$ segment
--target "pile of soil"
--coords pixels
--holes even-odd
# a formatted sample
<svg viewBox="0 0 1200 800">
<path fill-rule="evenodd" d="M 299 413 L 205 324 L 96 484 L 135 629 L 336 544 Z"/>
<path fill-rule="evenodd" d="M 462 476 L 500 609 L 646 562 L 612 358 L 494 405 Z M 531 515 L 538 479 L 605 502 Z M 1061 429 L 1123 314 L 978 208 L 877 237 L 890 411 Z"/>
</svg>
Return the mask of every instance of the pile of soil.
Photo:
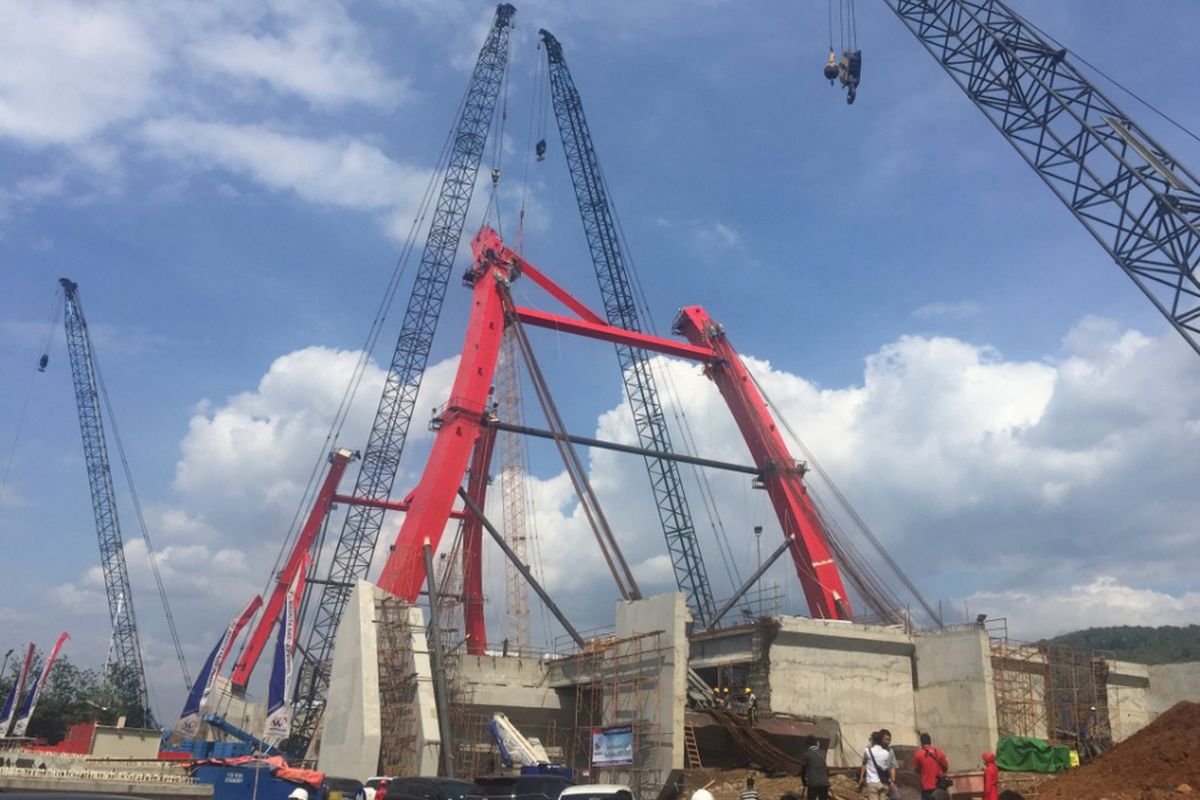
<svg viewBox="0 0 1200 800">
<path fill-rule="evenodd" d="M 1200 703 L 1181 702 L 1162 714 L 1152 723 L 1099 757 L 1080 767 L 1069 771 L 1041 785 L 1037 793 L 1037 800 L 1083 800 L 1087 798 L 1114 800 L 1185 800 L 1190 797 L 1200 798 L 1200 762 L 1195 755 L 1195 743 L 1200 736 Z"/>
</svg>

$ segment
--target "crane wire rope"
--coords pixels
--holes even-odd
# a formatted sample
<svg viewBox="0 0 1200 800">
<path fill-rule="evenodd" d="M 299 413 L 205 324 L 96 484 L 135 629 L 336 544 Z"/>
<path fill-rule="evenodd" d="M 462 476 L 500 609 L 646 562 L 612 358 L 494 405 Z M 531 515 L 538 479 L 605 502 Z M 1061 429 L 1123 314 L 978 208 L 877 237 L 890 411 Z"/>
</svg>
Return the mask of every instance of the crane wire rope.
<svg viewBox="0 0 1200 800">
<path fill-rule="evenodd" d="M 300 532 L 299 520 L 315 498 L 317 482 L 329 451 L 340 438 L 391 310 L 412 260 L 418 237 L 436 198 L 440 178 L 447 169 L 456 133 L 456 123 L 468 101 L 469 87 L 464 91 L 414 215 L 410 227 L 381 296 L 373 318 L 353 369 L 309 476 L 306 488 L 299 501 L 288 531 L 281 544 L 273 567 L 267 578 L 263 594 L 268 593 L 278 571 Z M 324 531 L 309 563 L 308 577 L 317 576 L 324 539 Z M 308 612 L 314 581 L 307 580 L 298 619 L 303 620 Z"/>
<path fill-rule="evenodd" d="M 1200 136 L 1186 126 L 1158 108 L 1132 90 L 1109 75 L 1103 70 L 1088 60 L 1079 52 L 1068 47 L 1052 35 L 1013 9 L 1006 9 L 1022 23 L 1057 45 L 1064 51 L 1070 53 L 1073 57 L 1152 112 L 1196 141 L 1200 143 Z"/>
<path fill-rule="evenodd" d="M 148 558 L 186 688 L 190 692 L 192 685 L 192 680 L 188 670 L 170 605 L 158 563 L 158 558 L 150 536 L 118 426 L 103 376 L 98 356 L 93 349 L 91 355 L 97 387 L 110 423 L 112 438 L 115 443 L 137 521 L 146 549 Z"/>
<path fill-rule="evenodd" d="M 827 0 L 827 18 L 828 28 L 829 48 L 831 52 L 834 50 L 832 8 L 833 0 Z"/>
<path fill-rule="evenodd" d="M 548 67 L 544 59 L 535 58 L 532 95 L 534 102 L 530 104 L 530 113 L 525 141 L 515 247 L 517 254 L 524 258 L 525 246 L 525 223 L 528 199 L 530 195 L 531 149 L 535 134 L 539 136 L 537 147 L 542 148 L 536 157 L 538 161 L 544 160 L 544 148 L 548 91 Z M 520 480 L 521 495 L 517 500 L 521 505 L 520 517 L 524 524 L 525 558 L 536 579 L 543 582 L 544 576 L 537 544 L 536 507 L 526 480 Z M 518 391 L 515 407 L 518 418 L 507 421 L 521 424 L 525 417 L 525 396 L 520 390 L 521 379 L 520 360 L 516 360 L 508 367 L 513 371 Z M 529 475 L 529 457 L 525 439 L 522 435 L 517 441 L 519 463 L 515 465 L 526 479 Z M 543 622 L 544 633 L 549 631 L 549 614 L 544 603 L 538 602 L 538 606 Z M 532 637 L 532 624 L 529 620 L 525 633 Z M 505 592 L 506 602 L 511 599 L 505 577 Z M 532 645 L 532 641 L 524 641 L 521 645 L 528 647 Z M 542 46 L 539 40 L 535 48 L 540 51 Z M 512 566 L 505 562 L 504 570 Z M 507 629 L 511 618 L 505 622 Z M 504 335 L 516 335 L 512 331 Z M 517 433 L 507 435 L 517 437 Z M 512 615 L 512 607 L 507 610 Z"/>
<path fill-rule="evenodd" d="M 494 131 L 488 132 L 492 142 L 492 166 L 490 179 L 491 185 L 483 216 L 483 225 L 490 225 L 492 211 L 495 211 L 495 227 L 498 234 L 503 238 L 503 231 L 500 205 L 499 186 L 502 175 L 503 147 L 503 140 L 508 114 L 509 84 L 509 70 L 504 69 L 501 79 L 499 113 L 494 116 L 492 123 Z"/>
<path fill-rule="evenodd" d="M 39 363 L 39 368 L 30 375 L 13 438 L 5 463 L 3 472 L 0 476 L 0 508 L 2 508 L 12 464 L 19 446 L 27 416 L 28 408 L 37 374 L 43 371 L 45 367 L 44 363 Z M 47 360 L 54 331 L 58 323 L 58 315 L 61 311 L 61 287 L 56 285 L 43 337 L 42 358 Z"/>
<path fill-rule="evenodd" d="M 776 419 L 800 450 L 809 464 L 820 476 L 835 498 L 839 506 L 851 519 L 859 531 L 879 555 L 881 555 L 895 574 L 932 619 L 940 624 L 940 616 L 930 604 L 854 508 L 811 451 L 795 432 L 779 408 L 770 397 L 755 376 L 750 372 L 751 378 Z"/>
<path fill-rule="evenodd" d="M 724 567 L 731 586 L 735 589 L 743 582 L 709 477 L 705 472 L 695 465 L 691 465 L 690 469 L 693 479 L 700 490 L 703 505 Z M 699 453 L 692 428 L 680 401 L 680 394 L 670 371 L 662 367 L 655 358 L 648 357 L 651 370 L 665 387 L 672 415 L 686 454 L 694 456 Z M 659 336 L 653 312 L 649 303 L 616 206 L 610 199 L 609 207 L 624 256 L 628 266 L 628 273 L 635 300 L 645 318 L 645 324 L 652 335 Z M 602 165 L 597 163 L 597 172 L 606 195 L 612 197 Z"/>
</svg>

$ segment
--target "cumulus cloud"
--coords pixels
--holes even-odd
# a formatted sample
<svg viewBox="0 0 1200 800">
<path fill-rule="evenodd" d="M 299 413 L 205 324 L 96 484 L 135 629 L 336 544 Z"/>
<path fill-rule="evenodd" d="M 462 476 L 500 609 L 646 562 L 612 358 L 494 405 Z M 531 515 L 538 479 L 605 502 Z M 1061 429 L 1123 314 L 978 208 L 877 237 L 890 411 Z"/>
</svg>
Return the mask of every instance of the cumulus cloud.
<svg viewBox="0 0 1200 800">
<path fill-rule="evenodd" d="M 144 125 L 142 137 L 165 158 L 187 160 L 202 168 L 218 168 L 249 178 L 274 190 L 290 192 L 308 202 L 378 212 L 391 232 L 400 236 L 399 222 L 414 218 L 421 193 L 428 182 L 430 173 L 392 161 L 376 146 L 354 138 L 319 139 L 294 135 L 258 125 L 237 125 L 178 118 L 157 120 Z"/>
<path fill-rule="evenodd" d="M 745 360 L 772 401 L 927 596 L 966 599 L 971 608 L 1009 617 L 1012 635 L 1030 639 L 1089 624 L 1194 620 L 1200 594 L 1189 562 L 1178 554 L 1195 550 L 1197 505 L 1187 477 L 1200 429 L 1200 394 L 1194 385 L 1191 351 L 1172 336 L 1156 338 L 1087 318 L 1065 338 L 1062 353 L 1045 361 L 1014 361 L 985 346 L 946 337 L 902 336 L 866 358 L 861 381 L 828 389 L 751 356 Z M 172 507 L 152 507 L 164 576 L 180 597 L 177 618 L 196 631 L 213 629 L 265 583 L 357 354 L 314 347 L 279 357 L 254 389 L 198 408 L 181 447 Z M 548 443 L 530 444 L 528 533 L 538 536 L 531 553 L 548 589 L 578 627 L 610 625 L 617 592 L 570 485 Z M 725 597 L 755 565 L 753 525 L 764 525 L 763 553 L 781 536 L 769 504 L 744 475 L 710 474 L 708 489 L 724 521 L 724 530 L 706 515 L 690 470 L 682 471 L 715 597 Z M 622 548 L 647 595 L 671 589 L 673 576 L 642 462 L 632 455 L 585 450 L 589 473 Z M 750 457 L 721 398 L 696 365 L 657 357 L 652 361 L 669 418 L 688 418 L 699 455 L 748 464 Z M 610 397 L 600 399 L 594 435 L 624 443 L 637 440 L 619 382 L 614 375 Z M 102 615 L 102 586 L 97 567 L 54 593 L 62 608 Z M 342 441 L 364 442 L 383 374 L 372 366 Z M 411 489 L 424 466 L 430 435 L 415 419 L 395 495 Z M 503 627 L 503 560 L 489 547 L 486 551 L 488 612 L 493 634 Z M 452 358 L 429 368 L 418 407 L 429 408 L 445 400 L 457 363 Z M 793 568 L 784 558 L 765 579 L 782 587 L 786 612 L 804 612 Z M 153 598 L 140 541 L 126 546 L 139 597 Z M 384 525 L 371 574 L 376 576 L 402 520 L 393 516 Z M 489 494 L 489 516 L 501 520 L 498 480 Z M 831 495 L 815 473 L 809 473 L 813 492 L 828 502 Z M 1151 375 L 1166 383 L 1160 393 L 1139 392 Z M 737 563 L 726 572 L 717 542 L 727 545 Z"/>
<path fill-rule="evenodd" d="M 262 30 L 251 32 L 231 29 L 216 31 L 191 45 L 187 55 L 202 70 L 241 80 L 261 82 L 279 93 L 296 95 L 317 106 L 334 108 L 353 102 L 389 108 L 403 101 L 409 93 L 407 81 L 392 78 L 371 55 L 362 29 L 347 16 L 345 9 L 321 3 L 277 3 L 257 24 Z"/>
<path fill-rule="evenodd" d="M 0 74 L 0 135 L 33 145 L 66 144 L 85 139 L 113 124 L 141 114 L 153 99 L 156 76 L 165 61 L 159 45 L 130 7 L 108 3 L 45 2 L 0 4 L 0 51 L 5 52 L 5 68 Z"/>
<path fill-rule="evenodd" d="M 1049 587 L 1024 591 L 984 591 L 973 594 L 968 600 L 971 607 L 986 610 L 992 617 L 1008 617 L 1010 636 L 1025 640 L 1034 640 L 1095 626 L 1144 625 L 1193 625 L 1200 616 L 1200 591 L 1187 591 L 1177 595 L 1151 589 L 1129 586 L 1108 575 L 1098 575 L 1089 581 L 1063 588 Z"/>
<path fill-rule="evenodd" d="M 1199 508 L 1185 487 L 1200 411 L 1189 351 L 1171 335 L 1158 339 L 1087 318 L 1064 339 L 1064 354 L 1049 361 L 1009 361 L 993 349 L 946 337 L 903 336 L 867 358 L 861 384 L 825 389 L 753 357 L 745 359 L 767 393 L 875 532 L 929 597 L 1008 596 L 1058 595 L 1062 588 L 1110 576 L 1135 592 L 1158 592 L 1196 585 L 1178 553 L 1197 544 L 1192 522 Z M 720 397 L 695 366 L 661 358 L 654 360 L 669 417 L 677 412 L 690 420 L 701 455 L 748 464 L 749 455 Z M 650 564 L 663 548 L 642 468 L 618 453 L 591 452 L 592 476 L 632 562 Z M 769 505 L 749 493 L 744 478 L 720 473 L 709 482 L 729 524 L 727 533 L 743 574 L 753 568 L 751 524 L 765 524 L 771 537 L 780 536 Z M 597 436 L 624 442 L 634 441 L 631 415 L 623 403 L 600 415 Z M 736 582 L 722 574 L 710 522 L 696 520 L 717 596 L 728 593 Z M 577 550 L 562 554 L 553 532 L 545 556 L 551 576 L 560 557 L 577 558 Z M 829 509 L 837 506 L 817 474 L 810 473 L 810 484 Z M 770 573 L 784 585 L 796 583 L 789 564 L 779 564 Z M 1142 388 L 1154 382 L 1170 375 L 1171 386 L 1149 397 Z M 542 520 L 543 527 L 569 529 L 570 515 L 561 511 L 557 522 Z M 1092 605 L 1105 603 L 1104 584 L 1096 584 Z M 695 488 L 690 490 L 694 515 L 704 514 Z M 1117 594 L 1113 607 L 1124 608 L 1127 601 Z M 606 582 L 603 570 L 589 573 Z"/>
</svg>

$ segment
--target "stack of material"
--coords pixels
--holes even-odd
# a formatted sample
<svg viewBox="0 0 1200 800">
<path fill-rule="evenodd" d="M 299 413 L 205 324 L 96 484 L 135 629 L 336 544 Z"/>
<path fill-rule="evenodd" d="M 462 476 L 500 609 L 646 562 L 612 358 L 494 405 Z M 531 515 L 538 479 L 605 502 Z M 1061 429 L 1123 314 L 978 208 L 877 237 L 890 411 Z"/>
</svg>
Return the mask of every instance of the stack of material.
<svg viewBox="0 0 1200 800">
<path fill-rule="evenodd" d="M 1181 702 L 1164 713 L 1148 726 L 1091 762 L 1042 784 L 1037 794 L 1038 800 L 1078 800 L 1082 798 L 1106 798 L 1110 800 L 1160 800 L 1170 797 L 1200 795 L 1200 763 L 1195 754 L 1195 743 L 1200 736 L 1200 703 Z"/>
</svg>

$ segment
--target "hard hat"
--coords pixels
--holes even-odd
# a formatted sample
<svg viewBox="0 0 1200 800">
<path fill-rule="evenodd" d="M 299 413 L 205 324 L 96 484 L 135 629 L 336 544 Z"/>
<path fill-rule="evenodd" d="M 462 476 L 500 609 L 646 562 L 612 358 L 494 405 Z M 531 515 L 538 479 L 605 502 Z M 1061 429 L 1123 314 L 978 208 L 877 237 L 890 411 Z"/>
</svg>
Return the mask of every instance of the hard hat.
<svg viewBox="0 0 1200 800">
<path fill-rule="evenodd" d="M 723 691 L 726 693 L 729 693 L 729 687 L 725 687 Z"/>
<path fill-rule="evenodd" d="M 310 794 L 303 787 L 295 787 L 288 796 L 289 800 L 308 800 Z"/>
<path fill-rule="evenodd" d="M 714 800 L 713 794 L 706 789 L 702 788 L 692 793 L 690 800 Z"/>
<path fill-rule="evenodd" d="M 751 688 L 749 687 L 745 687 L 744 692 L 744 693 L 748 694 L 751 693 Z"/>
</svg>

